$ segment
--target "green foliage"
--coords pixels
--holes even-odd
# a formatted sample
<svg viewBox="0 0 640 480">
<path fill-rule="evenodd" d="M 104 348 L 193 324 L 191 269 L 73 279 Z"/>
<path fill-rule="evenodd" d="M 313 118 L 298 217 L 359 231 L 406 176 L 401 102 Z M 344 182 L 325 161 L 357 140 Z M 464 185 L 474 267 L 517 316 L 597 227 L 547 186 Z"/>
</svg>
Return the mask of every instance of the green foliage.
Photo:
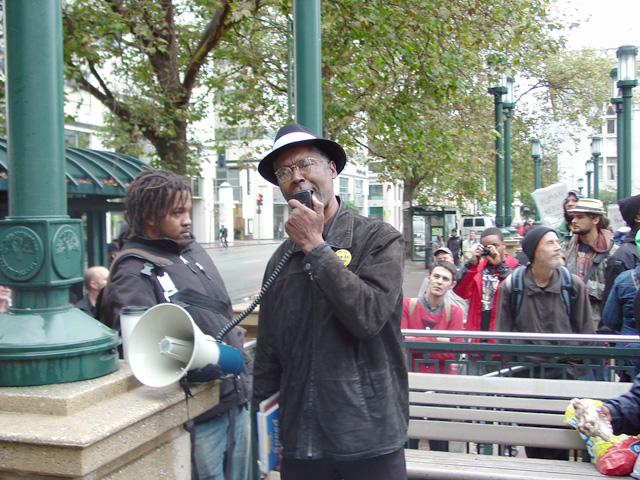
<svg viewBox="0 0 640 480">
<path fill-rule="evenodd" d="M 486 89 L 496 78 L 489 72 L 487 61 L 499 61 L 503 73 L 517 76 L 516 105 L 511 122 L 512 192 L 520 191 L 525 204 L 533 187 L 533 163 L 530 156 L 530 137 L 543 139 L 542 185 L 556 182 L 560 140 L 550 131 L 570 131 L 573 125 L 593 127 L 599 122 L 600 109 L 607 96 L 609 63 L 591 51 L 567 52 L 555 34 L 564 26 L 550 14 L 554 0 L 366 0 L 322 1 L 322 62 L 324 135 L 343 144 L 352 159 L 372 163 L 384 179 L 404 186 L 404 200 L 416 203 L 458 203 L 457 189 L 486 207 L 495 196 L 495 140 L 493 98 Z M 199 148 L 204 144 L 222 144 L 228 139 L 252 141 L 290 120 L 292 68 L 292 0 L 65 0 L 64 4 L 65 72 L 72 84 L 99 99 L 109 110 L 103 134 L 110 147 L 138 156 L 149 142 L 155 149 L 154 165 L 181 173 L 197 173 Z M 211 104 L 216 103 L 215 140 L 192 128 L 197 121 L 215 122 Z M 262 153 L 254 148 L 245 159 L 256 160 Z"/>
<path fill-rule="evenodd" d="M 211 54 L 228 28 L 252 14 L 260 1 L 212 1 L 128 0 L 66 0 L 63 7 L 63 21 L 65 44 L 65 74 L 75 87 L 89 93 L 105 105 L 110 113 L 105 119 L 104 138 L 111 147 L 138 156 L 145 141 L 151 143 L 155 150 L 154 165 L 183 174 L 196 174 L 198 170 L 197 153 L 201 143 L 189 135 L 189 127 L 195 122 L 204 118 L 209 108 L 207 93 L 210 84 L 224 81 L 214 67 Z"/>
<path fill-rule="evenodd" d="M 610 205 L 617 204 L 617 191 L 612 189 L 606 188 L 608 189 L 603 189 L 599 191 L 599 199 L 603 202 L 605 209 Z"/>
</svg>

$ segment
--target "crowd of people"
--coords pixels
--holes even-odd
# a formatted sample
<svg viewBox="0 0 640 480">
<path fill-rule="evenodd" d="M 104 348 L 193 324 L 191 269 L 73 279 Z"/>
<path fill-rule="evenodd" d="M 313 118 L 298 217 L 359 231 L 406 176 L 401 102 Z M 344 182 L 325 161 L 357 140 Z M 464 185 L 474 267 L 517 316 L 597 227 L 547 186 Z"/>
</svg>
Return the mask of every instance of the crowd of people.
<svg viewBox="0 0 640 480">
<path fill-rule="evenodd" d="M 433 243 L 433 261 L 415 298 L 403 290 L 404 242 L 401 234 L 387 223 L 355 214 L 334 192 L 334 181 L 346 164 L 346 154 L 338 143 L 320 137 L 294 122 L 279 129 L 272 150 L 259 162 L 259 173 L 278 188 L 291 208 L 287 221 L 278 226 L 278 237 L 284 239 L 267 264 L 259 314 L 255 360 L 244 353 L 242 328 L 231 327 L 232 307 L 226 288 L 211 258 L 190 232 L 192 192 L 188 182 L 173 173 L 152 169 L 140 173 L 129 186 L 125 201 L 127 228 L 109 247 L 109 266 L 92 266 L 85 271 L 85 296 L 75 305 L 119 332 L 121 309 L 131 305 L 149 307 L 163 302 L 180 301 L 201 331 L 243 352 L 244 368 L 239 375 L 228 377 L 213 365 L 187 372 L 188 382 L 221 381 L 219 404 L 184 425 L 191 435 L 193 478 L 228 480 L 248 479 L 251 444 L 250 423 L 261 402 L 280 392 L 281 479 L 406 479 L 404 452 L 408 423 L 408 372 L 483 375 L 500 368 L 500 362 L 486 362 L 477 354 L 461 359 L 450 353 L 407 353 L 401 328 L 425 331 L 416 339 L 462 342 L 428 335 L 428 330 L 591 334 L 598 331 L 638 334 L 632 306 L 640 284 L 636 235 L 640 227 L 640 194 L 618 202 L 628 228 L 627 235 L 615 242 L 602 202 L 570 191 L 563 202 L 565 221 L 557 228 L 527 226 L 518 255 L 508 255 L 502 231 L 494 226 L 462 238 L 454 228 L 446 242 L 440 235 Z M 607 402 L 600 412 L 620 431 L 639 427 L 628 413 L 640 411 L 640 380 L 627 396 Z M 538 374 L 548 378 L 598 379 L 570 358 L 557 360 L 567 368 L 538 368 Z M 527 457 L 568 459 L 568 452 L 527 448 Z M 293 194 L 310 189 L 313 209 L 299 202 Z M 0 310 L 10 305 L 10 290 L 0 286 Z M 431 450 L 448 450 L 448 442 L 430 441 Z M 531 356 L 525 361 L 536 366 L 545 360 Z M 220 239 L 226 239 L 227 229 L 221 226 Z M 640 374 L 640 364 L 628 364 Z M 473 339 L 477 342 L 495 342 L 491 339 Z"/>
</svg>

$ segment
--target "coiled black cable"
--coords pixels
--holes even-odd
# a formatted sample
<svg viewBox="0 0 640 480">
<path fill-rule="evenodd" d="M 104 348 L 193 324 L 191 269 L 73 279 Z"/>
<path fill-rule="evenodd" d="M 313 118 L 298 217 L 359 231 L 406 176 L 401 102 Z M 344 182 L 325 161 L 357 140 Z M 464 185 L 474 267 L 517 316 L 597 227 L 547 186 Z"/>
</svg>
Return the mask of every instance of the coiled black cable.
<svg viewBox="0 0 640 480">
<path fill-rule="evenodd" d="M 257 307 L 266 291 L 270 288 L 273 282 L 293 253 L 293 249 L 286 252 L 270 276 L 264 284 L 255 300 L 251 304 L 251 305 L 240 314 L 231 322 L 222 329 L 216 338 L 217 341 L 222 343 L 222 338 L 237 325 Z"/>
</svg>

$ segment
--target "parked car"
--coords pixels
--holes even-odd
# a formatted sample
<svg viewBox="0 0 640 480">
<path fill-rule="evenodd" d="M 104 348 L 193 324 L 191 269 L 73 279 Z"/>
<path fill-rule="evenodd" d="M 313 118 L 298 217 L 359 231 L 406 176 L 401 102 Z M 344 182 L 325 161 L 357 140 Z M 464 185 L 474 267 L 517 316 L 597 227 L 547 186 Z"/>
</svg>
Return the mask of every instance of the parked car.
<svg viewBox="0 0 640 480">
<path fill-rule="evenodd" d="M 471 230 L 475 230 L 479 236 L 481 232 L 490 227 L 495 226 L 495 221 L 493 216 L 465 216 L 461 218 L 461 223 L 460 234 L 464 240 L 465 239 L 469 238 L 469 233 Z"/>
</svg>

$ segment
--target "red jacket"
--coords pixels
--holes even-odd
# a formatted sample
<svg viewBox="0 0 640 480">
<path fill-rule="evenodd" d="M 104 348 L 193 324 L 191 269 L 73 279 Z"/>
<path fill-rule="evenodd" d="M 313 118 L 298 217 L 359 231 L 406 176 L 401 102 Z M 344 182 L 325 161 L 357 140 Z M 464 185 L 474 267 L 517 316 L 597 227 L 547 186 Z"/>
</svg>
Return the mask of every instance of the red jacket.
<svg viewBox="0 0 640 480">
<path fill-rule="evenodd" d="M 469 309 L 467 315 L 466 330 L 475 331 L 481 331 L 481 323 L 482 277 L 481 272 L 489 263 L 487 259 L 483 259 L 477 264 L 472 264 L 461 279 L 459 281 L 454 290 L 456 294 L 465 299 L 470 299 Z M 504 267 L 497 272 L 499 277 L 500 283 L 511 274 L 512 269 L 518 265 L 518 261 L 506 253 L 505 255 Z M 490 319 L 489 331 L 494 331 L 498 291 L 496 290 L 493 301 Z M 479 343 L 479 339 L 472 339 L 472 342 Z M 496 342 L 492 339 L 488 341 L 494 343 Z"/>
<path fill-rule="evenodd" d="M 437 315 L 433 315 L 425 311 L 419 302 L 416 305 L 412 315 L 409 317 L 409 305 L 412 298 L 403 298 L 403 313 L 401 325 L 401 329 L 411 329 L 422 330 L 426 329 L 424 321 L 431 324 L 428 329 L 437 330 L 463 330 L 463 319 L 462 310 L 455 305 L 451 305 L 451 309 L 449 322 L 447 323 L 445 308 Z M 454 360 L 456 354 L 426 352 L 421 349 L 414 350 L 409 347 L 411 362 L 409 366 L 409 371 L 416 371 L 426 373 L 444 373 L 455 374 L 451 365 L 449 365 L 448 372 L 445 368 L 447 360 Z M 422 341 L 436 341 L 436 337 L 406 337 L 407 341 L 415 340 Z M 435 364 L 426 364 L 422 362 L 425 357 L 425 353 L 428 353 L 428 359 L 438 360 L 438 371 Z M 462 338 L 448 338 L 443 341 L 459 342 L 463 342 Z M 413 369 L 417 363 L 418 369 Z"/>
</svg>

